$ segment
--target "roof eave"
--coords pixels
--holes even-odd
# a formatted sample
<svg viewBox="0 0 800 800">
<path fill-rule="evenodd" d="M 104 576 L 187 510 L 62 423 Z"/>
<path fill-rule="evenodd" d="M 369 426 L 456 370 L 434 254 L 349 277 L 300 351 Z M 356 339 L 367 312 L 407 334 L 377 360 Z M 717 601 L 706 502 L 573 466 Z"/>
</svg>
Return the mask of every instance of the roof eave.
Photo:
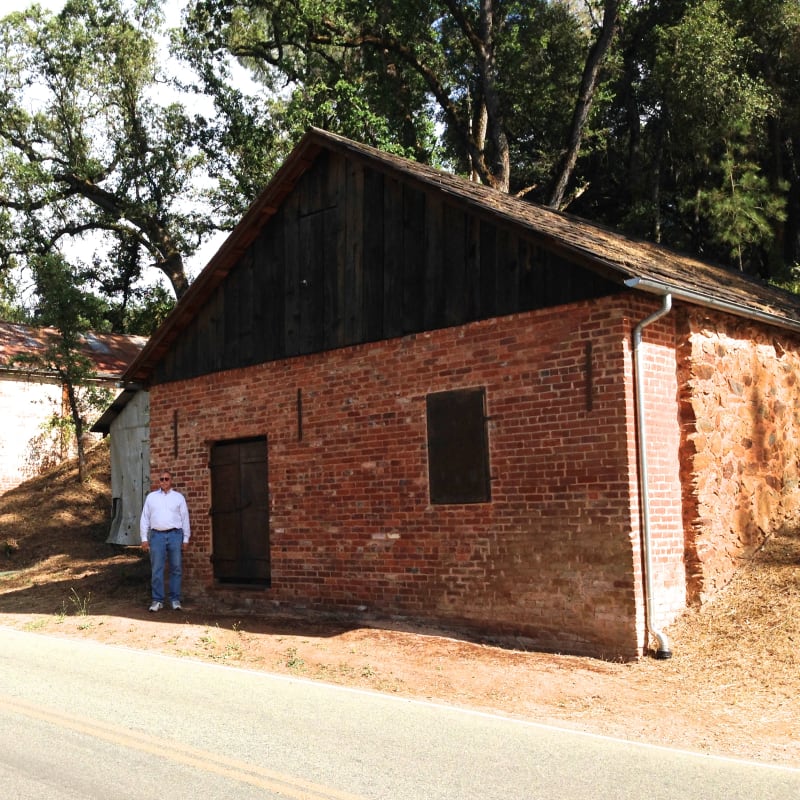
<svg viewBox="0 0 800 800">
<path fill-rule="evenodd" d="M 224 279 L 255 239 L 266 221 L 276 213 L 299 179 L 314 162 L 319 153 L 326 148 L 348 152 L 360 158 L 371 157 L 375 166 L 389 171 L 393 168 L 388 155 L 365 153 L 365 147 L 336 135 L 311 127 L 275 174 L 263 192 L 253 203 L 177 304 L 171 313 L 132 362 L 122 376 L 123 384 L 133 382 L 148 384 L 155 368 L 168 351 L 175 337 L 202 306 L 208 296 Z M 411 179 L 437 188 L 442 192 L 475 209 L 486 211 L 491 205 L 491 211 L 548 242 L 558 251 L 579 259 L 580 263 L 607 278 L 626 286 L 659 295 L 672 294 L 675 298 L 695 304 L 719 309 L 735 315 L 800 333 L 800 321 L 781 313 L 771 313 L 646 277 L 647 270 L 642 270 L 641 265 L 611 260 L 578 243 L 560 238 L 557 231 L 543 229 L 531 220 L 508 212 L 501 203 L 487 205 L 487 198 L 480 200 L 465 192 L 455 191 L 448 176 L 438 176 L 423 170 L 405 174 Z M 608 231 L 617 238 L 619 233 Z"/>
<path fill-rule="evenodd" d="M 101 433 L 104 435 L 110 434 L 111 425 L 141 388 L 135 385 L 131 385 L 123 389 L 112 402 L 103 414 L 90 428 L 90 432 Z"/>
<path fill-rule="evenodd" d="M 800 320 L 796 320 L 783 316 L 762 311 L 727 301 L 705 294 L 695 292 L 675 285 L 657 281 L 639 276 L 634 276 L 624 281 L 625 285 L 631 288 L 662 296 L 669 294 L 675 299 L 701 306 L 708 307 L 743 318 L 800 333 Z"/>
</svg>

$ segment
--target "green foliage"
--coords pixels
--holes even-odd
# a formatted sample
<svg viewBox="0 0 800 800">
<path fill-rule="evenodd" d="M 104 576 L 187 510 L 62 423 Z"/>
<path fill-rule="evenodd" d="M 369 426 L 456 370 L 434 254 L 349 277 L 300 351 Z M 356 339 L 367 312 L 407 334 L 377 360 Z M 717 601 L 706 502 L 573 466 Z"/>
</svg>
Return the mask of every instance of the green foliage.
<svg viewBox="0 0 800 800">
<path fill-rule="evenodd" d="M 88 592 L 85 596 L 81 596 L 73 587 L 70 591 L 69 600 L 74 609 L 76 615 L 83 616 L 87 616 L 91 605 L 92 593 Z"/>
<path fill-rule="evenodd" d="M 676 209 L 684 213 L 683 228 L 691 233 L 690 245 L 697 246 L 702 239 L 724 260 L 742 269 L 756 268 L 760 252 L 774 234 L 776 224 L 785 220 L 785 184 L 770 182 L 757 161 L 767 137 L 767 121 L 775 112 L 777 100 L 762 77 L 750 71 L 756 48 L 739 22 L 727 15 L 721 0 L 704 0 L 688 8 L 686 14 L 674 25 L 660 29 L 654 75 L 669 123 L 669 137 L 663 148 L 671 164 L 677 195 Z"/>
<path fill-rule="evenodd" d="M 175 298 L 162 286 L 157 284 L 145 288 L 137 295 L 136 299 L 118 308 L 117 312 L 120 316 L 120 320 L 116 330 L 123 330 L 127 333 L 150 336 L 165 319 L 175 305 Z"/>
<path fill-rule="evenodd" d="M 251 201 L 277 168 L 292 145 L 311 125 L 332 130 L 385 149 L 425 159 L 433 149 L 433 120 L 428 112 L 428 98 L 418 77 L 408 82 L 409 70 L 389 53 L 378 54 L 374 38 L 362 47 L 353 41 L 376 17 L 367 4 L 296 2 L 217 3 L 201 0 L 190 6 L 185 30 L 173 37 L 175 49 L 201 77 L 203 90 L 214 97 L 218 116 L 207 126 L 200 144 L 220 179 L 221 196 L 228 205 Z M 392 15 L 392 28 L 414 19 L 417 32 L 424 31 L 424 20 L 416 20 L 412 3 L 400 16 Z M 243 68 L 256 82 L 250 91 L 239 91 Z"/>
<path fill-rule="evenodd" d="M 727 249 L 733 263 L 742 269 L 750 262 L 749 252 L 769 245 L 774 233 L 773 223 L 785 220 L 785 202 L 778 194 L 772 191 L 766 178 L 761 174 L 755 163 L 738 160 L 730 153 L 726 153 L 714 170 L 720 177 L 720 182 L 715 186 L 699 189 L 695 197 L 687 200 L 684 205 L 687 210 L 705 219 L 708 225 L 711 239 Z"/>
<path fill-rule="evenodd" d="M 538 2 L 525 5 L 516 25 L 507 27 L 507 35 L 498 43 L 498 85 L 502 104 L 505 108 L 512 158 L 511 192 L 530 189 L 530 198 L 544 203 L 546 188 L 551 184 L 559 157 L 565 145 L 587 49 L 591 42 L 590 32 L 565 5 Z M 591 129 L 587 135 L 589 144 L 595 134 Z"/>
<path fill-rule="evenodd" d="M 29 263 L 34 275 L 37 301 L 34 322 L 55 328 L 54 336 L 46 339 L 44 347 L 17 355 L 11 359 L 11 363 L 34 372 L 44 372 L 57 375 L 66 392 L 70 414 L 68 422 L 73 431 L 78 453 L 78 465 L 79 479 L 83 478 L 85 463 L 83 436 L 87 415 L 97 410 L 105 408 L 110 400 L 110 391 L 95 384 L 94 364 L 82 349 L 83 334 L 94 327 L 94 323 L 103 315 L 104 303 L 101 298 L 83 288 L 85 277 L 54 252 L 30 258 Z M 64 431 L 67 421 L 58 416 L 52 425 Z"/>
<path fill-rule="evenodd" d="M 442 157 L 460 171 L 477 174 L 484 182 L 503 187 L 508 186 L 510 136 L 518 146 L 516 152 L 530 163 L 543 154 L 552 166 L 563 143 L 590 37 L 565 5 L 544 0 L 473 3 L 342 0 L 322 3 L 315 0 L 196 0 L 190 7 L 181 53 L 197 68 L 204 64 L 205 75 L 225 84 L 229 56 L 238 60 L 274 99 L 270 111 L 274 125 L 282 120 L 292 141 L 312 124 L 394 152 L 408 154 L 421 161 L 437 161 L 439 143 L 445 148 Z M 437 124 L 443 135 L 437 144 Z"/>
<path fill-rule="evenodd" d="M 317 126 L 420 161 L 444 166 L 471 178 L 766 277 L 783 277 L 800 258 L 800 0 L 367 0 L 189 0 L 180 29 L 169 32 L 174 61 L 166 62 L 160 0 L 69 0 L 60 15 L 36 9 L 0 19 L 0 273 L 0 314 L 26 316 L 10 274 L 30 276 L 35 258 L 54 253 L 74 265 L 83 290 L 103 298 L 91 316 L 106 330 L 149 333 L 168 312 L 172 298 L 145 282 L 146 267 L 158 267 L 178 297 L 188 285 L 183 263 L 212 230 L 232 228 L 309 126 Z"/>
<path fill-rule="evenodd" d="M 38 7 L 0 19 L 0 100 L 4 109 L 0 124 L 0 265 L 6 269 L 30 268 L 30 258 L 51 253 L 86 262 L 89 255 L 111 287 L 127 296 L 133 291 L 145 265 L 153 265 L 164 273 L 178 296 L 188 285 L 183 262 L 212 228 L 212 211 L 197 184 L 205 161 L 194 141 L 194 121 L 179 102 L 171 102 L 158 41 L 162 31 L 160 3 L 150 0 L 69 0 L 57 16 Z M 120 248 L 128 254 L 119 259 Z"/>
<path fill-rule="evenodd" d="M 75 440 L 75 426 L 71 419 L 60 414 L 54 414 L 41 424 L 38 432 L 27 444 L 22 471 L 28 478 L 33 478 L 46 472 L 58 466 L 73 452 L 72 445 Z"/>
<path fill-rule="evenodd" d="M 766 277 L 779 274 L 800 256 L 800 188 L 796 156 L 798 125 L 800 5 L 796 0 L 678 0 L 631 4 L 625 19 L 610 101 L 602 107 L 608 131 L 601 149 L 588 154 L 581 167 L 591 180 L 590 188 L 573 209 L 578 213 L 728 265 Z"/>
<path fill-rule="evenodd" d="M 289 669 L 297 672 L 301 672 L 305 671 L 306 665 L 304 659 L 298 655 L 296 647 L 289 647 L 284 654 L 285 658 L 285 666 Z"/>
<path fill-rule="evenodd" d="M 743 140 L 759 128 L 771 109 L 773 102 L 765 83 L 747 73 L 747 61 L 754 48 L 752 42 L 724 12 L 720 0 L 705 0 L 688 9 L 684 17 L 674 26 L 657 29 L 658 43 L 653 75 L 670 118 L 670 138 L 676 148 L 691 150 L 703 167 L 720 142 L 735 138 Z"/>
</svg>

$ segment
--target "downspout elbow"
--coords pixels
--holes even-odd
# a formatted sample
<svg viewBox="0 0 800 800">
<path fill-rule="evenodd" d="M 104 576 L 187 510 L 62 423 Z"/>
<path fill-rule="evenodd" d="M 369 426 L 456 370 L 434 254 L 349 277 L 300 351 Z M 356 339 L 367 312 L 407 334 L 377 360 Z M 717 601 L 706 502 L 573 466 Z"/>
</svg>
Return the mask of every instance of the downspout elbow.
<svg viewBox="0 0 800 800">
<path fill-rule="evenodd" d="M 663 303 L 661 308 L 640 322 L 635 328 L 633 334 L 634 375 L 636 397 L 637 431 L 638 445 L 637 449 L 642 510 L 642 537 L 644 549 L 644 570 L 646 601 L 646 622 L 649 633 L 658 642 L 655 657 L 659 659 L 669 659 L 672 655 L 669 639 L 664 632 L 656 628 L 653 623 L 654 617 L 652 563 L 652 552 L 647 460 L 646 455 L 646 431 L 643 394 L 644 386 L 641 364 L 640 348 L 643 330 L 652 323 L 669 313 L 672 307 L 672 295 L 667 293 L 662 296 Z"/>
</svg>

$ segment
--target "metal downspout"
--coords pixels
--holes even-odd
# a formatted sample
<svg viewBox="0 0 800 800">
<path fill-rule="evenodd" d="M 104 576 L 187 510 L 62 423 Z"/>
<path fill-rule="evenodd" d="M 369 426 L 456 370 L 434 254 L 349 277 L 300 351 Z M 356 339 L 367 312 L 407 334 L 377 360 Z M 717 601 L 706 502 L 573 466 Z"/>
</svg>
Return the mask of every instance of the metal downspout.
<svg viewBox="0 0 800 800">
<path fill-rule="evenodd" d="M 646 609 L 646 623 L 648 631 L 658 642 L 656 659 L 669 659 L 672 655 L 668 638 L 662 631 L 656 629 L 653 624 L 654 615 L 653 604 L 652 555 L 646 447 L 647 440 L 644 407 L 644 383 L 641 362 L 640 347 L 644 328 L 669 313 L 672 307 L 672 295 L 668 292 L 662 296 L 663 302 L 662 308 L 640 322 L 633 331 L 634 374 L 636 403 L 636 428 L 638 464 L 642 510 L 642 537 L 644 549 L 644 574 Z"/>
</svg>

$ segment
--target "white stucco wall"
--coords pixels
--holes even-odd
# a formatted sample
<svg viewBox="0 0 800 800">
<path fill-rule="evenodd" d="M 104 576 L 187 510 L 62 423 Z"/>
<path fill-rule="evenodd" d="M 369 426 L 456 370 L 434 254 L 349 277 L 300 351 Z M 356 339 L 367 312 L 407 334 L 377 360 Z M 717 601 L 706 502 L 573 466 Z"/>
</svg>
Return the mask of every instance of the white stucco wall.
<svg viewBox="0 0 800 800">
<path fill-rule="evenodd" d="M 45 423 L 61 411 L 61 387 L 58 383 L 39 380 L 30 380 L 13 373 L 0 373 L 0 419 L 2 423 L 0 430 L 0 492 L 8 491 L 36 474 L 30 465 L 32 441 L 41 435 Z"/>
</svg>

